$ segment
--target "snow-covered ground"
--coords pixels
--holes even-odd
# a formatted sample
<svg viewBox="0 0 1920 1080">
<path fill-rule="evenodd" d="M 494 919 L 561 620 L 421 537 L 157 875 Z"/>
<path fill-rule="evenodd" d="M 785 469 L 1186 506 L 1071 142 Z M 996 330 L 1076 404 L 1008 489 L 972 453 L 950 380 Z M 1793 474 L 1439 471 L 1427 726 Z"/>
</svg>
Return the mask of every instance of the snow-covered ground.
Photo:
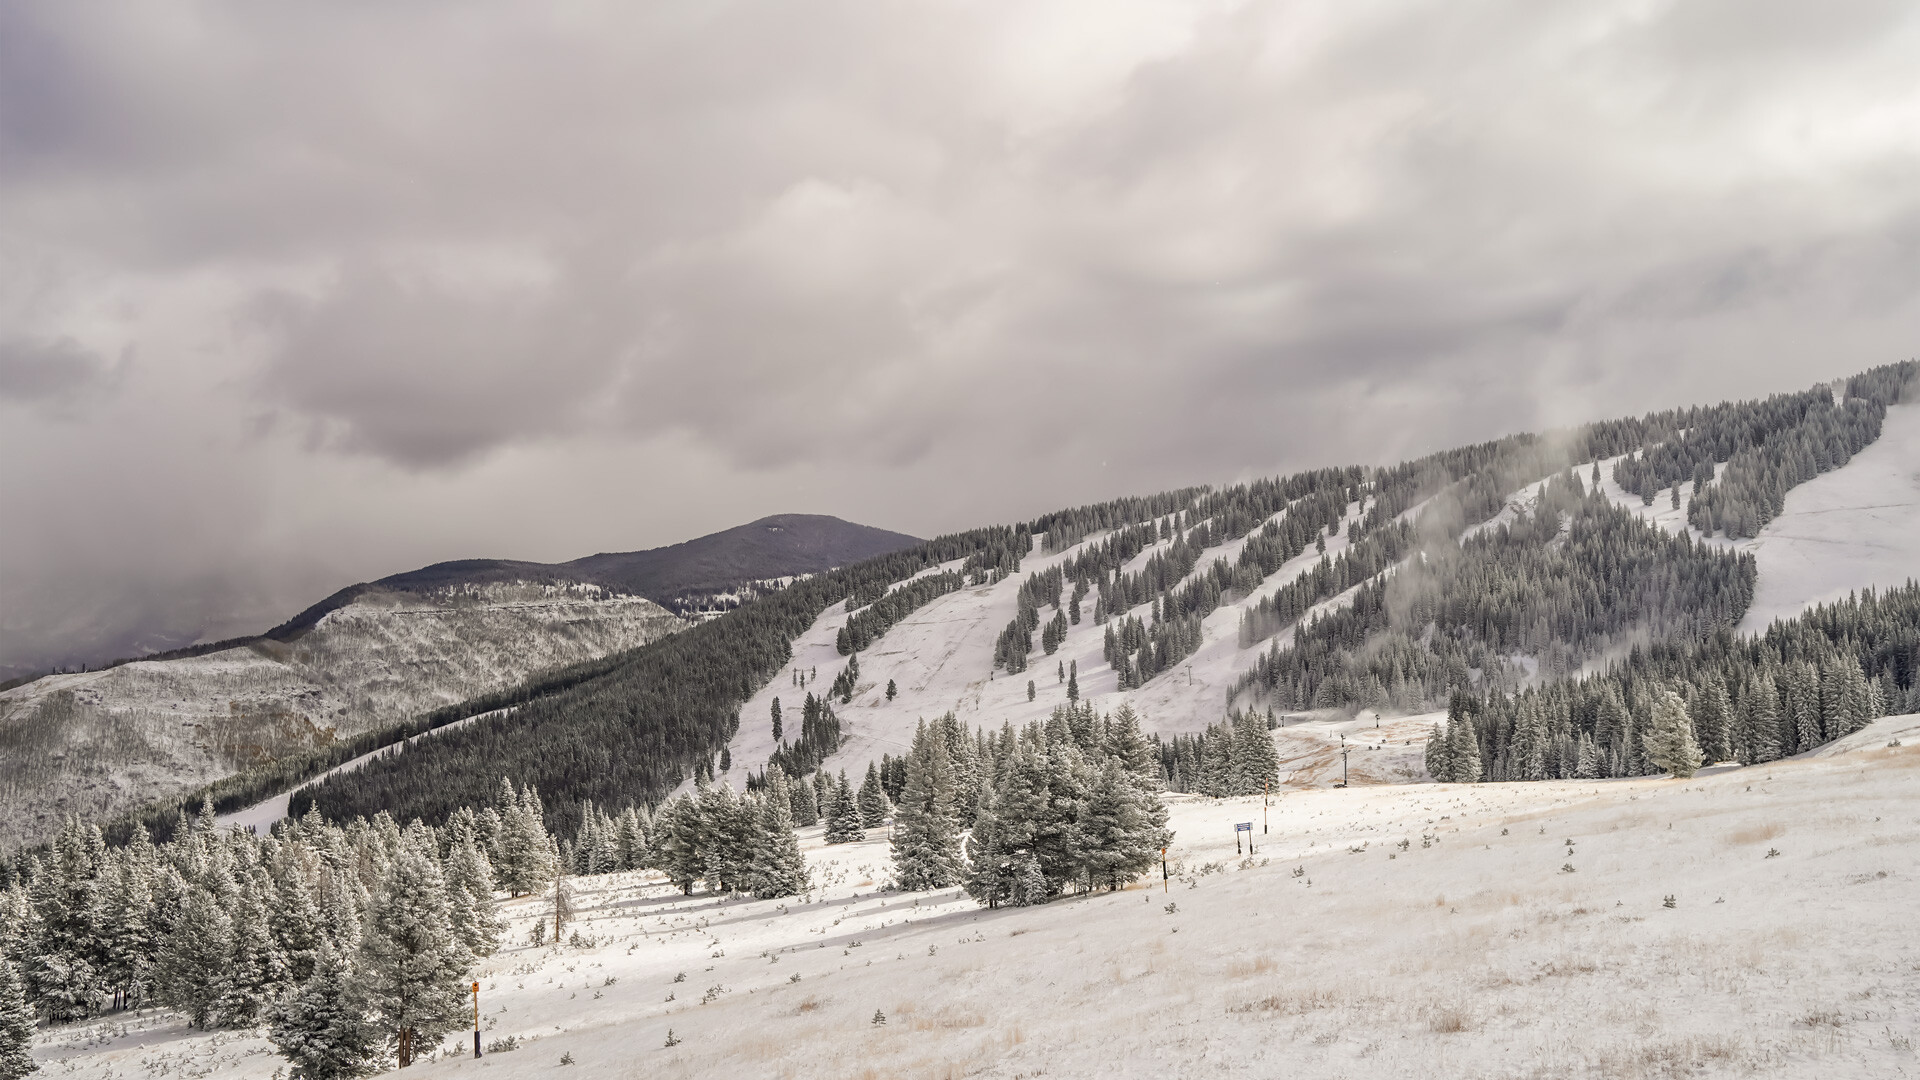
<svg viewBox="0 0 1920 1080">
<path fill-rule="evenodd" d="M 390 725 L 433 709 L 520 684 L 541 672 L 636 647 L 688 624 L 642 597 L 606 597 L 593 587 L 490 585 L 434 594 L 373 593 L 325 616 L 310 632 L 290 644 L 267 642 L 193 658 L 132 663 L 101 671 L 49 676 L 0 694 L 0 747 L 6 758 L 0 781 L 0 851 L 47 836 L 71 812 L 95 818 L 178 793 L 277 757 Z"/>
<path fill-rule="evenodd" d="M 1837 600 L 1866 587 L 1900 586 L 1920 575 L 1920 404 L 1903 404 L 1889 408 L 1881 436 L 1843 467 L 1796 487 L 1787 494 L 1782 515 L 1764 527 L 1752 546 L 1762 568 L 1754 602 L 1739 628 L 1743 632 L 1760 633 L 1777 618 L 1790 618 L 1815 603 Z"/>
<path fill-rule="evenodd" d="M 1174 879 L 1027 909 L 982 910 L 956 892 L 889 894 L 885 839 L 829 848 L 806 832 L 815 892 L 782 902 L 682 897 L 646 873 L 579 880 L 581 945 L 535 948 L 525 942 L 538 901 L 510 903 L 512 944 L 479 969 L 485 1040 L 517 1039 L 519 1048 L 472 1061 L 469 1034 L 454 1033 L 443 1056 L 414 1066 L 419 1079 L 547 1077 L 1464 1077 L 1899 1076 L 1920 1073 L 1920 937 L 1914 929 L 1913 882 L 1920 873 L 1920 745 L 1886 746 L 1916 718 L 1887 718 L 1823 755 L 1693 778 L 1474 785 L 1369 785 L 1222 801 L 1172 800 Z M 282 1066 L 258 1032 L 192 1033 L 164 1013 L 44 1032 L 37 1051 L 52 1078 L 261 1078 Z M 1235 822 L 1253 822 L 1255 853 L 1235 851 Z"/>
</svg>

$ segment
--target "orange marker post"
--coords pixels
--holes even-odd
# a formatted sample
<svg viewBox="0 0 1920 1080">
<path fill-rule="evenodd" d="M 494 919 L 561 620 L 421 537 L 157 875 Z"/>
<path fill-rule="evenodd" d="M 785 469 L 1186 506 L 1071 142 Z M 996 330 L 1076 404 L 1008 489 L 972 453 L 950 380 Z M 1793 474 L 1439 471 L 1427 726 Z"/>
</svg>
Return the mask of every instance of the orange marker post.
<svg viewBox="0 0 1920 1080">
<path fill-rule="evenodd" d="M 473 981 L 472 985 L 474 1024 L 474 1057 L 478 1060 L 481 1056 L 481 1034 L 478 1001 L 478 994 L 480 987 L 479 981 Z"/>
</svg>

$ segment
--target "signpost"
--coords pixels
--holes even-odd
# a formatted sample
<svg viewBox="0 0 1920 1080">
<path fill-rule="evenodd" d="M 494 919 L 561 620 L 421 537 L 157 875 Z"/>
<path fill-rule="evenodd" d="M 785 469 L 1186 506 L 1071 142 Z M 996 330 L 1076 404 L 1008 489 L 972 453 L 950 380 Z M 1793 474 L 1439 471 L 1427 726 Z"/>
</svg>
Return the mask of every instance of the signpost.
<svg viewBox="0 0 1920 1080">
<path fill-rule="evenodd" d="M 1236 853 L 1241 853 L 1240 833 L 1247 833 L 1247 854 L 1254 854 L 1254 843 L 1252 839 L 1252 822 L 1236 824 Z"/>
<path fill-rule="evenodd" d="M 1265 835 L 1268 831 L 1268 808 L 1270 804 L 1270 783 L 1263 782 L 1263 811 L 1262 834 Z"/>
<path fill-rule="evenodd" d="M 1167 847 L 1162 847 L 1161 851 L 1163 875 L 1163 894 L 1167 893 L 1170 889 L 1168 882 L 1169 877 L 1166 857 Z"/>
<path fill-rule="evenodd" d="M 477 980 L 472 983 L 474 1026 L 474 1057 L 477 1059 L 481 1057 L 481 1035 L 478 996 L 480 985 Z"/>
</svg>

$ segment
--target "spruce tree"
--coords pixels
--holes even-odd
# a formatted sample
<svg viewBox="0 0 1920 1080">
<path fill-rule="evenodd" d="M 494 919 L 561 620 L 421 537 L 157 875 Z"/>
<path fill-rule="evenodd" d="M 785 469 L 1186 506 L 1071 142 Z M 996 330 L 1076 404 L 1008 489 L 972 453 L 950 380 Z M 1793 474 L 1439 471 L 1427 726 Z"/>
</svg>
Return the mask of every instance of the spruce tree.
<svg viewBox="0 0 1920 1080">
<path fill-rule="evenodd" d="M 291 1080 L 350 1080 L 376 1072 L 379 1033 L 367 1018 L 367 1001 L 347 962 L 330 942 L 323 941 L 314 959 L 312 973 L 295 992 L 269 1009 L 269 1039 L 292 1066 Z"/>
<path fill-rule="evenodd" d="M 772 735 L 776 743 L 783 738 L 782 710 L 779 698 L 775 697 L 772 701 L 771 706 Z"/>
<path fill-rule="evenodd" d="M 897 687 L 895 681 L 890 678 L 887 683 L 885 695 L 887 701 L 891 702 L 897 695 Z"/>
<path fill-rule="evenodd" d="M 24 981 L 4 954 L 0 952 L 0 1080 L 19 1080 L 40 1068 L 30 1055 L 35 1026 L 34 1015 L 26 1000 Z"/>
<path fill-rule="evenodd" d="M 957 795 L 945 738 L 922 722 L 917 729 L 907 762 L 907 779 L 896 814 L 892 843 L 893 875 L 899 887 L 910 892 L 947 888 L 960 880 L 960 831 L 955 805 Z"/>
<path fill-rule="evenodd" d="M 832 807 L 827 814 L 827 826 L 824 838 L 827 844 L 837 844 L 859 841 L 864 839 L 857 802 L 843 771 L 837 782 L 832 783 L 830 799 Z"/>
<path fill-rule="evenodd" d="M 1685 700 L 1671 690 L 1659 690 L 1654 699 L 1652 721 L 1645 736 L 1647 760 L 1654 768 L 1671 773 L 1677 778 L 1692 777 L 1702 763 L 1702 753 L 1694 739 L 1692 722 L 1687 713 Z"/>
<path fill-rule="evenodd" d="M 232 951 L 233 922 L 211 891 L 193 883 L 186 888 L 180 912 L 160 954 L 158 975 L 165 1000 L 185 1013 L 191 1026 L 204 1029 L 212 1026 Z"/>
<path fill-rule="evenodd" d="M 874 763 L 870 762 L 857 799 L 862 826 L 869 829 L 883 827 L 890 812 L 890 803 L 882 784 L 878 769 Z"/>
<path fill-rule="evenodd" d="M 409 1066 L 416 1055 L 433 1048 L 447 1032 L 458 1028 L 464 1015 L 465 993 L 464 977 L 471 957 L 449 925 L 446 882 L 430 848 L 431 840 L 408 840 L 390 866 L 363 929 L 360 967 L 371 1013 L 386 1035 L 401 1068 Z"/>
<path fill-rule="evenodd" d="M 819 810 L 813 785 L 805 779 L 798 779 L 789 784 L 792 802 L 792 813 L 798 827 L 810 827 L 819 823 Z"/>
<path fill-rule="evenodd" d="M 757 897 L 770 898 L 796 895 L 809 890 L 809 874 L 794 828 L 787 780 L 779 765 L 768 765 L 765 775 L 765 785 L 757 808 L 758 826 L 753 864 L 752 890 Z"/>
</svg>

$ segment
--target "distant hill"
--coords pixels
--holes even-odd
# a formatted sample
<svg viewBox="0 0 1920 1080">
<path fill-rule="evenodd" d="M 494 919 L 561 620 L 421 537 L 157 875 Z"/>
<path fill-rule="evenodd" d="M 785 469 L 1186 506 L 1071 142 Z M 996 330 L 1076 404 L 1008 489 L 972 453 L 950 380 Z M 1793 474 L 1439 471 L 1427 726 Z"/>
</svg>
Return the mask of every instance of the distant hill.
<svg viewBox="0 0 1920 1080">
<path fill-rule="evenodd" d="M 825 515 L 781 514 L 665 547 L 629 552 L 601 553 L 558 564 L 496 559 L 468 559 L 443 562 L 342 589 L 265 635 L 276 640 L 288 640 L 311 628 L 321 617 L 371 590 L 425 592 L 455 586 L 517 582 L 595 585 L 613 592 L 641 596 L 685 615 L 702 608 L 714 599 L 750 588 L 754 582 L 817 573 L 919 544 L 918 538 Z"/>
</svg>

